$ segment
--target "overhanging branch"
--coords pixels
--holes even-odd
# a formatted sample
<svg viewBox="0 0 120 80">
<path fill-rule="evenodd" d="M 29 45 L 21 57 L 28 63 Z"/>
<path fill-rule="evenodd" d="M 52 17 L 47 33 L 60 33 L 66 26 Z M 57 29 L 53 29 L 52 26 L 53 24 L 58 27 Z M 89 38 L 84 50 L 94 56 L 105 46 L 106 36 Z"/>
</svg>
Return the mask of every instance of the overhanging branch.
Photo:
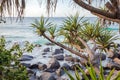
<svg viewBox="0 0 120 80">
<path fill-rule="evenodd" d="M 93 12 L 96 16 L 101 17 L 106 19 L 109 20 L 119 23 L 120 21 L 119 17 L 118 20 L 116 14 L 108 12 L 104 10 L 99 9 L 89 5 L 90 4 L 87 4 L 81 0 L 74 0 L 74 2 L 78 4 L 78 5 L 91 12 L 92 14 Z M 98 15 L 96 15 L 96 14 L 97 14 Z"/>
</svg>

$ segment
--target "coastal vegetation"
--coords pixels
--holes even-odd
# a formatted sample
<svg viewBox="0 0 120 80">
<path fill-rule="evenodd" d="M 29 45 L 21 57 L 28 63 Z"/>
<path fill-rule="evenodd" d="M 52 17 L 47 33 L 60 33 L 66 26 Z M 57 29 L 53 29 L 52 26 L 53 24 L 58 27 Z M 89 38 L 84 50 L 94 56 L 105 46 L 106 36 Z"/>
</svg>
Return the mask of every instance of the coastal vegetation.
<svg viewBox="0 0 120 80">
<path fill-rule="evenodd" d="M 82 65 L 90 64 L 91 65 L 89 71 L 90 72 L 92 68 L 92 71 L 98 75 L 100 74 L 101 75 L 103 74 L 102 70 L 98 68 L 102 68 L 102 64 L 100 67 L 100 61 L 102 57 L 104 54 L 108 56 L 108 58 L 110 54 L 114 55 L 115 54 L 114 51 L 117 51 L 117 44 L 113 41 L 118 40 L 119 40 L 119 37 L 115 35 L 115 33 L 113 31 L 109 30 L 101 25 L 97 20 L 96 23 L 90 23 L 86 20 L 83 18 L 79 18 L 79 15 L 77 14 L 74 16 L 68 16 L 64 21 L 63 19 L 63 23 L 59 30 L 54 30 L 57 29 L 51 26 L 56 25 L 51 22 L 48 21 L 50 20 L 42 17 L 41 17 L 40 21 L 34 21 L 36 22 L 31 25 L 37 30 L 35 30 L 38 35 L 41 36 L 42 36 L 48 40 L 52 43 L 56 44 L 58 46 L 62 47 L 62 48 L 67 50 L 73 54 L 77 55 L 78 56 L 83 59 L 82 61 Z M 59 37 L 63 37 L 63 41 L 61 42 L 56 41 L 56 37 L 57 39 Z M 112 76 L 113 70 L 112 70 L 109 75 L 110 78 Z M 93 75 L 95 74 L 90 74 L 90 75 L 93 80 Z M 84 75 L 85 73 L 82 70 L 82 72 Z M 67 72 L 70 77 L 71 78 L 70 74 Z M 54 36 L 54 38 L 52 37 L 50 36 Z M 78 74 L 77 72 L 76 70 L 76 74 Z M 99 55 L 99 57 L 96 56 Z M 88 65 L 87 68 L 89 68 Z M 95 69 L 95 70 L 93 69 L 94 67 Z M 97 77 L 95 76 L 94 76 L 95 78 Z M 109 80 L 111 79 L 109 78 L 109 79 L 107 78 Z M 110 51 L 112 50 L 113 52 Z M 106 66 L 109 67 L 111 66 Z M 70 79 L 73 80 L 75 79 Z M 99 79 L 102 80 L 104 79 Z M 81 71 L 81 69 L 79 70 Z"/>
<path fill-rule="evenodd" d="M 57 25 L 52 23 L 53 22 L 49 22 L 49 19 L 45 19 L 44 17 L 41 17 L 40 21 L 36 21 L 31 25 L 36 29 L 36 33 L 40 36 L 42 36 L 51 42 L 60 47 L 78 56 L 82 59 L 82 63 L 79 63 L 83 66 L 86 67 L 88 71 L 87 71 L 90 76 L 91 80 L 102 80 L 107 79 L 105 80 L 110 80 L 111 77 L 114 71 L 115 69 L 116 71 L 116 66 L 119 67 L 120 61 L 118 58 L 116 58 L 112 59 L 113 63 L 115 63 L 115 65 L 111 66 L 106 66 L 111 69 L 112 66 L 114 68 L 109 72 L 108 77 L 105 77 L 103 73 L 105 69 L 103 70 L 101 62 L 102 60 L 102 56 L 105 55 L 109 58 L 115 54 L 119 54 L 118 46 L 119 45 L 114 42 L 115 40 L 119 40 L 119 36 L 116 36 L 113 31 L 109 30 L 108 30 L 102 25 L 108 23 L 110 24 L 115 22 L 119 24 L 120 24 L 120 0 L 101 0 L 97 1 L 91 0 L 69 0 L 72 1 L 83 8 L 89 11 L 93 14 L 100 18 L 102 22 L 102 24 L 98 21 L 97 20 L 94 24 L 89 22 L 83 18 L 79 18 L 79 16 L 77 13 L 74 17 L 73 15 L 67 17 L 63 22 L 62 26 L 57 31 Z M 28 80 L 28 78 L 26 69 L 27 68 L 20 64 L 18 60 L 22 55 L 24 51 L 32 51 L 33 47 L 33 45 L 29 45 L 31 47 L 29 47 L 22 49 L 18 44 L 14 44 L 10 49 L 6 49 L 6 42 L 4 38 L 0 38 L 0 79 L 5 80 L 13 80 L 11 79 L 18 80 Z M 10 16 L 14 16 L 15 13 L 17 13 L 18 19 L 22 19 L 24 15 L 23 16 L 26 4 L 25 0 L 2 0 L 0 3 L 0 10 L 1 16 L 0 14 L 1 19 L 0 19 L 2 22 L 2 18 L 6 15 L 3 14 L 7 12 Z M 57 7 L 58 0 L 44 0 L 46 1 L 47 9 L 48 14 L 49 14 L 54 11 Z M 79 70 L 84 76 L 84 80 L 89 80 L 88 74 L 84 72 L 81 68 L 77 66 Z M 78 69 L 77 71 L 75 67 L 75 75 L 77 80 L 79 80 L 82 78 L 79 76 Z M 68 72 L 65 68 L 65 72 L 67 73 L 71 80 L 75 80 Z M 64 40 L 60 42 L 56 40 L 59 36 L 60 37 Z M 119 80 L 119 76 L 120 73 L 118 73 L 118 76 L 115 77 L 114 80 Z M 99 5 L 99 7 L 95 6 L 94 7 L 94 2 L 97 2 Z M 100 9 L 101 5 L 105 6 L 107 8 L 101 9 Z M 27 45 L 28 46 L 28 42 Z"/>
<path fill-rule="evenodd" d="M 28 80 L 28 76 L 27 73 L 28 73 L 25 66 L 21 65 L 20 61 L 18 59 L 22 56 L 23 52 L 31 52 L 33 47 L 33 45 L 29 43 L 26 43 L 25 46 L 27 47 L 22 48 L 19 46 L 20 45 L 16 43 L 9 48 L 7 48 L 8 44 L 3 36 L 1 37 L 0 38 L 0 80 Z"/>
</svg>

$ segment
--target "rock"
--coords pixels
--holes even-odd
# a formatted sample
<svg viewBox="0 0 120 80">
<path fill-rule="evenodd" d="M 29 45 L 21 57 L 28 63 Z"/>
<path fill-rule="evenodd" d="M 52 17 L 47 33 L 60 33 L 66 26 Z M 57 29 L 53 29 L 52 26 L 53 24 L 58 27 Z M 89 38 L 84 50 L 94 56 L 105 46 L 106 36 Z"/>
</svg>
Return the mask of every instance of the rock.
<svg viewBox="0 0 120 80">
<path fill-rule="evenodd" d="M 72 55 L 65 54 L 65 57 L 72 57 Z"/>
<path fill-rule="evenodd" d="M 29 80 L 37 80 L 35 75 L 33 73 L 29 78 Z"/>
<path fill-rule="evenodd" d="M 56 58 L 58 60 L 64 60 L 64 56 L 62 55 L 55 55 L 54 58 Z"/>
<path fill-rule="evenodd" d="M 33 59 L 35 57 L 28 55 L 22 55 L 22 57 L 18 60 L 21 61 L 28 61 Z"/>
<path fill-rule="evenodd" d="M 41 47 L 43 45 L 37 44 L 35 44 L 35 47 Z"/>
<path fill-rule="evenodd" d="M 46 52 L 50 52 L 50 48 L 46 48 L 42 51 Z"/>
<path fill-rule="evenodd" d="M 55 52 L 52 54 L 54 55 L 62 53 L 64 53 L 63 49 L 61 48 L 59 49 L 55 49 Z"/>
<path fill-rule="evenodd" d="M 117 47 L 120 47 L 120 44 L 117 44 Z"/>
<path fill-rule="evenodd" d="M 107 66 L 104 68 L 113 69 L 114 68 L 116 70 L 120 70 L 120 65 L 116 63 L 112 62 L 107 63 Z"/>
<path fill-rule="evenodd" d="M 27 69 L 27 73 L 30 74 L 34 74 L 34 71 L 30 70 L 32 69 Z"/>
<path fill-rule="evenodd" d="M 48 56 L 43 56 L 45 58 Z"/>
<path fill-rule="evenodd" d="M 62 54 L 63 52 L 64 54 L 64 49 L 62 48 L 60 48 Z"/>
<path fill-rule="evenodd" d="M 60 63 L 54 58 L 52 58 L 49 62 L 47 68 L 54 69 L 58 69 L 60 67 Z"/>
<path fill-rule="evenodd" d="M 53 56 L 49 55 L 48 58 L 53 58 Z"/>
<path fill-rule="evenodd" d="M 61 68 L 62 69 L 66 68 L 64 69 L 68 70 L 71 70 L 71 67 L 66 63 L 64 63 Z"/>
<path fill-rule="evenodd" d="M 44 45 L 50 45 L 51 46 L 55 44 L 53 43 L 47 43 Z"/>
<path fill-rule="evenodd" d="M 46 55 L 48 53 L 45 52 L 43 53 L 42 54 L 42 55 Z"/>
<path fill-rule="evenodd" d="M 101 60 L 106 60 L 106 55 L 103 53 L 96 53 L 95 56 L 95 60 L 99 60 L 99 62 L 101 57 Z"/>
<path fill-rule="evenodd" d="M 113 61 L 118 64 L 120 65 L 120 59 L 118 58 L 114 58 Z"/>
<path fill-rule="evenodd" d="M 73 58 L 73 62 L 80 62 L 80 59 L 76 57 L 77 58 Z"/>
<path fill-rule="evenodd" d="M 28 68 L 29 67 L 32 65 L 28 63 L 22 63 L 20 64 Z"/>
<path fill-rule="evenodd" d="M 38 69 L 38 64 L 34 64 L 29 67 L 31 69 Z"/>
<path fill-rule="evenodd" d="M 38 80 L 56 80 L 55 75 L 54 73 L 44 72 L 43 72 Z"/>
<path fill-rule="evenodd" d="M 58 69 L 54 69 L 48 68 L 44 70 L 44 72 L 48 72 L 52 73 L 56 71 Z"/>
<path fill-rule="evenodd" d="M 68 61 L 73 62 L 73 57 L 71 56 L 63 58 L 66 60 L 64 61 Z"/>
<path fill-rule="evenodd" d="M 63 69 L 60 68 L 56 70 L 56 74 L 59 76 L 61 76 L 65 74 L 65 73 Z"/>
<path fill-rule="evenodd" d="M 47 65 L 45 64 L 39 64 L 38 67 L 39 70 L 43 70 L 47 68 Z"/>
<path fill-rule="evenodd" d="M 101 60 L 106 60 L 106 55 L 104 54 L 101 55 Z"/>
</svg>

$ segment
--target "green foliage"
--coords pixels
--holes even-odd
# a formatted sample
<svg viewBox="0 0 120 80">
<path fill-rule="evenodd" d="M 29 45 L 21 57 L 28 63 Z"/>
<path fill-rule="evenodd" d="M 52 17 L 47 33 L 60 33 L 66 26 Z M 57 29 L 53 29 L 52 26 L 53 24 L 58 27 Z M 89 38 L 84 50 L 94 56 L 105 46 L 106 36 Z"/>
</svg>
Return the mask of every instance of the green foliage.
<svg viewBox="0 0 120 80">
<path fill-rule="evenodd" d="M 16 43 L 9 49 L 6 48 L 6 42 L 4 37 L 2 37 L 4 36 L 0 37 L 0 80 L 28 80 L 27 72 L 25 67 L 21 65 L 19 61 L 18 62 L 18 58 L 20 58 L 23 52 L 26 51 L 32 51 L 33 47 L 33 45 L 29 43 L 26 43 L 26 47 L 25 48 L 21 48 L 19 45 L 19 44 Z"/>
<path fill-rule="evenodd" d="M 100 35 L 103 31 L 103 27 L 102 29 L 99 22 L 98 22 L 94 24 L 91 24 L 89 23 L 81 27 L 80 31 L 80 35 L 81 33 L 83 37 L 84 36 L 88 38 L 89 39 L 93 39 L 93 40 L 100 36 Z"/>
<path fill-rule="evenodd" d="M 50 32 L 51 39 L 54 39 L 55 38 L 56 26 L 54 25 L 55 26 L 50 26 L 50 28 L 48 28 L 49 34 Z"/>
<path fill-rule="evenodd" d="M 78 14 L 77 14 L 74 16 L 70 15 L 72 16 L 66 18 L 63 22 L 63 24 L 60 30 L 59 29 L 59 34 L 60 36 L 64 36 L 64 42 L 70 45 L 76 44 L 74 45 L 79 45 L 82 47 L 80 48 L 85 48 L 83 44 L 78 40 L 77 39 L 78 36 L 82 37 L 82 40 L 83 38 L 86 42 L 87 40 L 85 39 L 87 38 L 81 35 L 79 35 L 80 31 L 80 29 L 83 25 L 87 24 L 87 21 L 82 19 L 84 18 L 83 17 L 81 18 L 80 19 Z"/>
<path fill-rule="evenodd" d="M 51 22 L 48 22 L 49 18 L 45 20 L 44 17 L 41 17 L 40 20 L 41 21 L 35 20 L 35 23 L 32 24 L 32 27 L 36 28 L 36 33 L 38 33 L 38 35 L 42 36 L 43 35 L 45 31 L 48 31 L 45 29 L 53 25 Z"/>
<path fill-rule="evenodd" d="M 101 34 L 97 37 L 95 41 L 99 46 L 100 48 L 104 50 L 106 48 L 115 47 L 115 45 L 114 41 L 119 39 L 119 37 L 118 36 L 114 36 L 116 35 L 111 31 L 106 30 L 104 29 Z M 111 45 L 112 45 L 112 46 L 111 47 Z M 114 45 L 114 46 L 113 47 L 113 45 Z"/>
<path fill-rule="evenodd" d="M 98 49 L 103 51 L 107 51 L 104 49 L 108 48 L 107 49 L 111 47 L 115 47 L 115 45 L 114 41 L 119 39 L 118 36 L 114 36 L 116 35 L 112 32 L 114 31 L 110 31 L 100 26 L 102 26 L 99 22 L 93 23 L 95 24 L 91 23 L 90 23 L 82 17 L 83 18 L 79 18 L 78 12 L 76 15 L 72 16 L 72 15 L 68 17 L 63 20 L 63 24 L 62 25 L 58 31 L 56 31 L 56 27 L 57 25 L 54 26 L 50 21 L 49 23 L 49 19 L 44 19 L 44 17 L 41 17 L 40 21 L 38 21 L 36 20 L 34 24 L 31 25 L 35 28 L 36 28 L 36 32 L 41 36 L 47 35 L 47 37 L 51 38 L 49 39 L 54 39 L 56 37 L 60 37 L 64 38 L 64 41 L 61 43 L 64 43 L 68 45 L 77 51 L 79 51 L 87 48 L 85 47 L 86 45 L 90 46 L 87 43 L 87 42 L 92 41 L 95 46 L 96 44 L 96 49 L 93 50 L 98 50 Z M 81 38 L 82 40 L 81 42 L 78 38 Z M 89 48 L 92 49 L 92 47 Z M 48 34 L 45 34 L 46 33 Z"/>
<path fill-rule="evenodd" d="M 73 51 L 74 53 L 74 49 L 75 50 L 81 53 L 81 52 L 85 53 L 87 52 L 89 54 L 88 52 L 92 52 L 94 57 L 94 52 L 93 50 L 105 50 L 111 47 L 115 47 L 115 45 L 114 41 L 120 38 L 117 37 L 119 36 L 115 36 L 115 34 L 111 31 L 104 29 L 106 28 L 100 27 L 102 26 L 99 22 L 92 24 L 94 23 L 89 23 L 85 20 L 83 18 L 79 18 L 79 15 L 77 14 L 74 16 L 70 16 L 66 18 L 63 22 L 63 24 L 60 29 L 60 30 L 57 31 L 57 35 L 62 36 L 64 38 L 64 42 L 71 46 L 72 46 Z M 53 39 L 57 36 L 55 36 L 56 31 L 56 27 L 55 26 L 54 28 L 52 23 L 47 20 L 49 19 L 44 19 L 42 16 L 40 21 L 36 21 L 34 25 L 33 23 L 32 26 L 36 28 L 36 32 L 41 36 L 43 36 L 53 43 L 58 43 L 54 40 L 50 40 Z M 93 66 L 91 64 L 90 67 L 86 66 L 89 72 L 90 76 L 92 80 L 106 80 L 104 79 L 110 80 L 111 77 L 114 71 L 113 69 L 109 74 L 107 78 L 105 78 L 104 73 L 103 75 L 104 71 L 101 65 L 100 68 L 100 74 L 98 75 L 96 75 L 96 72 Z M 73 77 L 70 73 L 65 70 L 66 74 L 67 73 L 71 80 L 78 80 L 82 78 L 79 75 L 79 73 L 76 69 L 75 74 L 76 78 Z M 79 71 L 81 71 L 85 80 L 89 80 L 89 78 L 86 74 L 82 69 L 78 67 L 79 69 Z M 91 49 L 91 46 L 89 49 L 89 45 L 87 43 L 90 41 L 92 41 L 94 45 Z M 63 45 L 59 43 L 58 46 L 59 46 Z M 49 34 L 45 34 L 45 33 L 49 32 Z M 49 36 L 50 34 L 50 38 Z M 65 47 L 67 49 L 69 46 L 67 48 Z M 95 49 L 94 48 L 95 46 Z M 88 50 L 90 51 L 87 51 Z"/>
</svg>

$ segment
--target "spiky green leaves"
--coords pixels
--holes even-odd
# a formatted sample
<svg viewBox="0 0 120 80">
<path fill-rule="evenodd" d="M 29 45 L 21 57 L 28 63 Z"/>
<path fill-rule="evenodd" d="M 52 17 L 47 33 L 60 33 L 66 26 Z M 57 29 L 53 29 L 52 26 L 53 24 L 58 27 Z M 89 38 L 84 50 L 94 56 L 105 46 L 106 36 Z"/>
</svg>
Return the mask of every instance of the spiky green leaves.
<svg viewBox="0 0 120 80">
<path fill-rule="evenodd" d="M 42 17 L 41 16 L 40 21 L 36 20 L 35 21 L 32 25 L 32 28 L 33 26 L 36 30 L 36 33 L 41 36 L 45 33 L 47 29 L 45 29 L 53 25 L 52 24 L 52 23 L 47 21 L 50 19 L 44 19 L 44 17 Z"/>
<path fill-rule="evenodd" d="M 103 29 L 102 33 L 97 37 L 95 41 L 99 46 L 101 49 L 105 50 L 105 48 L 115 47 L 115 45 L 114 41 L 119 39 L 119 37 L 118 36 L 114 36 L 116 35 L 111 31 L 109 31 L 105 29 Z M 114 46 L 113 47 L 113 45 L 114 45 Z"/>
<path fill-rule="evenodd" d="M 48 27 L 48 31 L 51 37 L 51 39 L 54 39 L 55 38 L 56 26 L 55 24 L 53 27 L 52 25 L 49 29 Z"/>
<path fill-rule="evenodd" d="M 79 69 L 79 73 L 78 70 L 75 70 L 74 74 L 75 72 L 75 76 L 74 76 L 71 74 L 66 70 L 65 71 L 68 76 L 70 79 L 71 80 L 81 80 L 81 79 L 80 75 L 81 77 L 80 72 L 81 72 L 83 76 L 83 79 L 86 80 L 111 80 L 112 76 L 114 72 L 114 69 L 110 71 L 107 77 L 104 76 L 104 71 L 102 65 L 100 65 L 100 73 L 98 74 L 96 74 L 96 70 L 95 70 L 93 65 L 90 63 L 90 66 L 86 66 L 88 71 L 88 74 L 91 76 L 87 77 L 89 76 L 84 72 L 84 70 L 78 66 L 76 67 Z M 119 73 L 114 80 L 118 80 L 120 73 Z"/>
<path fill-rule="evenodd" d="M 81 18 L 80 19 L 78 14 L 77 14 L 74 16 L 70 15 L 72 16 L 66 18 L 63 22 L 63 24 L 59 32 L 59 36 L 60 35 L 64 36 L 65 40 L 64 38 L 64 42 L 70 45 L 74 45 L 72 44 L 77 45 L 78 45 L 82 47 L 83 49 L 84 47 L 81 42 L 77 40 L 77 37 L 80 36 L 85 40 L 86 38 L 83 36 L 79 35 L 80 30 L 81 26 L 85 24 L 86 23 L 84 19 L 83 21 L 83 17 Z"/>
</svg>

